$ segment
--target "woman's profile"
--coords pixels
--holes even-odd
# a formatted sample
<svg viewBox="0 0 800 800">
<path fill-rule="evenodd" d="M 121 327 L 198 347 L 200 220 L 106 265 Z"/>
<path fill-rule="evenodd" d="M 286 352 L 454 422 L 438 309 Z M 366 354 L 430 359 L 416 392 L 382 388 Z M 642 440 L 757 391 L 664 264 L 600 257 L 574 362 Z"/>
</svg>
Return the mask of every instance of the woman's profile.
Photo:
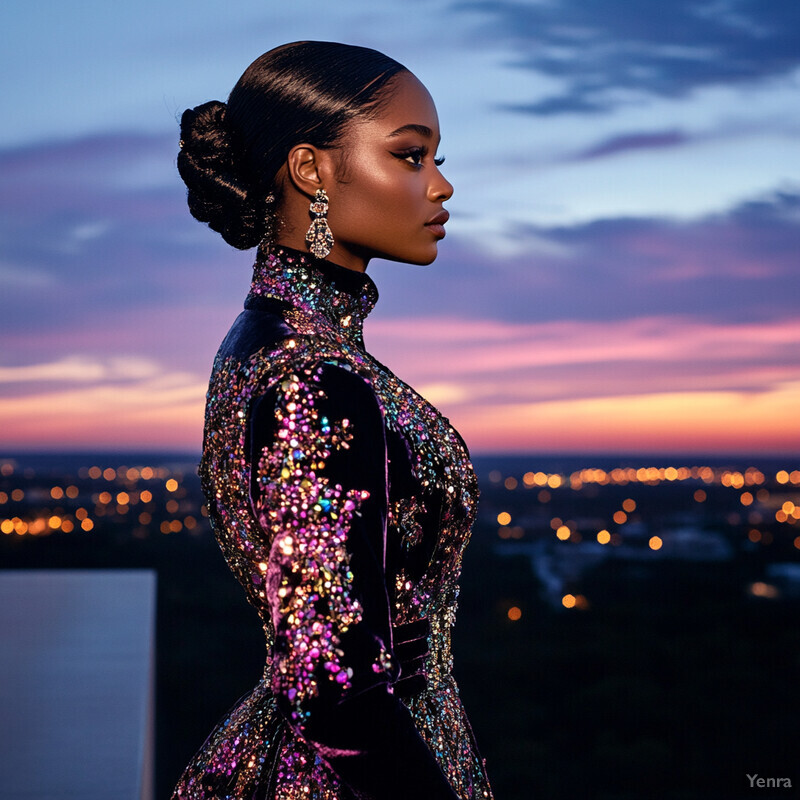
<svg viewBox="0 0 800 800">
<path fill-rule="evenodd" d="M 450 642 L 462 555 L 475 516 L 478 488 L 466 446 L 447 419 L 365 350 L 361 326 L 377 300 L 377 290 L 365 271 L 372 257 L 423 265 L 434 261 L 448 215 L 443 206 L 454 190 L 440 172 L 438 117 L 428 91 L 405 67 L 375 50 L 328 42 L 296 42 L 268 51 L 247 68 L 225 103 L 213 101 L 183 112 L 178 167 L 187 186 L 190 211 L 238 249 L 259 247 L 250 294 L 216 355 L 207 398 L 201 477 L 213 529 L 227 561 L 263 621 L 268 657 L 263 678 L 218 724 L 183 773 L 173 797 L 323 800 L 411 798 L 422 800 L 492 798 L 491 788 L 453 678 Z"/>
</svg>

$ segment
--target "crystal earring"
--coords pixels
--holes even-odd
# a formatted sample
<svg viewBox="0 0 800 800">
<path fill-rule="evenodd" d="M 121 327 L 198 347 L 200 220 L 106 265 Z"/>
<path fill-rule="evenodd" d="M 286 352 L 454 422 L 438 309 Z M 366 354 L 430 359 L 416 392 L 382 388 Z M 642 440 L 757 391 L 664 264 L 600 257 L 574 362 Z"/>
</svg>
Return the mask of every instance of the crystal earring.
<svg viewBox="0 0 800 800">
<path fill-rule="evenodd" d="M 334 244 L 334 239 L 327 221 L 328 205 L 328 196 L 324 189 L 318 189 L 313 200 L 310 205 L 310 213 L 313 217 L 311 224 L 306 235 L 305 240 L 312 254 L 319 259 L 324 259 L 330 252 Z"/>
</svg>

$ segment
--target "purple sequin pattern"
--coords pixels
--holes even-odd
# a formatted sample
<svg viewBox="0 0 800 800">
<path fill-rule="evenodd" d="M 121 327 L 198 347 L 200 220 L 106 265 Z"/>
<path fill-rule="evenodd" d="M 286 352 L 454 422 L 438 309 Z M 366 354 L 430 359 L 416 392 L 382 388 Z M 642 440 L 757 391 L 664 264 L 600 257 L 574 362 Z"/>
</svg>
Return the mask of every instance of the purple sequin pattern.
<svg viewBox="0 0 800 800">
<path fill-rule="evenodd" d="M 352 592 L 352 574 L 345 542 L 355 509 L 370 495 L 366 491 L 352 490 L 347 492 L 318 473 L 334 448 L 347 448 L 352 435 L 350 420 L 332 421 L 318 412 L 315 403 L 324 395 L 318 386 L 322 366 L 289 375 L 280 384 L 275 413 L 278 426 L 276 445 L 265 452 L 258 465 L 259 505 L 261 523 L 273 536 L 267 579 L 267 593 L 273 606 L 273 619 L 285 620 L 276 633 L 276 657 L 273 662 L 273 689 L 286 695 L 292 705 L 292 720 L 301 724 L 309 713 L 303 702 L 319 693 L 318 681 L 325 675 L 343 690 L 350 688 L 351 668 L 342 666 L 339 635 L 362 619 L 362 608 Z"/>
</svg>

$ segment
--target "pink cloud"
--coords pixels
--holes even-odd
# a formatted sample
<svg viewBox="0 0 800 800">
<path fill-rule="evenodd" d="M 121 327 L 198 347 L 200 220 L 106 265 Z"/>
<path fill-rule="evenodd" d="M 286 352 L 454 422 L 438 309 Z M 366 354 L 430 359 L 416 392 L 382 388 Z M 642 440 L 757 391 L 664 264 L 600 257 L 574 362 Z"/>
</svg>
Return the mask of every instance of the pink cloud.
<svg viewBox="0 0 800 800">
<path fill-rule="evenodd" d="M 611 322 L 573 321 L 566 320 L 538 323 L 431 319 L 377 321 L 368 328 L 369 344 L 381 359 L 412 375 L 420 382 L 443 376 L 450 380 L 503 376 L 505 383 L 512 383 L 529 373 L 549 368 L 572 368 L 575 378 L 588 369 L 623 370 L 626 365 L 634 364 L 640 377 L 643 393 L 649 391 L 648 379 L 663 370 L 672 381 L 680 380 L 681 374 L 696 375 L 692 365 L 701 365 L 711 374 L 758 369 L 767 358 L 785 361 L 790 369 L 800 369 L 800 318 L 761 323 L 717 324 L 670 317 L 645 317 Z"/>
</svg>

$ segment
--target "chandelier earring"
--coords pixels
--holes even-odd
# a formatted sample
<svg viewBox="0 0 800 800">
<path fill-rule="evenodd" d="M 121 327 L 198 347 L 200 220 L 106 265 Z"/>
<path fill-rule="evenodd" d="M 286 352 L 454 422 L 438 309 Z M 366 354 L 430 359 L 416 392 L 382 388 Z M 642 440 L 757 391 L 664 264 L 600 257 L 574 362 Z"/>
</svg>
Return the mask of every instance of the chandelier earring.
<svg viewBox="0 0 800 800">
<path fill-rule="evenodd" d="M 312 217 L 312 221 L 306 235 L 305 240 L 312 254 L 319 259 L 324 259 L 330 252 L 334 245 L 334 238 L 327 221 L 328 205 L 328 196 L 324 189 L 318 189 L 310 205 L 309 211 Z"/>
</svg>

